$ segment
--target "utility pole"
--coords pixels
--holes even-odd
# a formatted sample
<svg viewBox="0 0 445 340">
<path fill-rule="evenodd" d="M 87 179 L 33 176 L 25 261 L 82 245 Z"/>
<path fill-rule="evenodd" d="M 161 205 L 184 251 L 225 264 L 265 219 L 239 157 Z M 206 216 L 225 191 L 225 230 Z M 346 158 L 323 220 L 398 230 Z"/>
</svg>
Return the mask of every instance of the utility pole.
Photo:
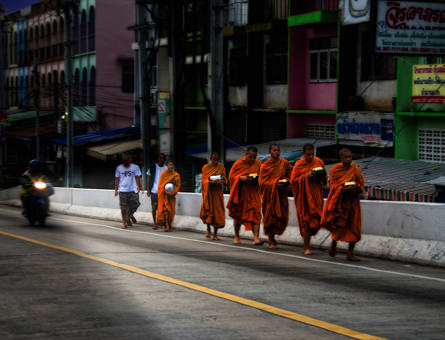
<svg viewBox="0 0 445 340">
<path fill-rule="evenodd" d="M 40 135 L 40 75 L 38 71 L 38 63 L 36 58 L 35 60 L 32 68 L 32 72 L 34 77 L 34 88 L 33 92 L 34 98 L 34 104 L 36 113 L 35 122 L 36 144 L 36 159 L 40 161 L 41 159 Z"/>
<path fill-rule="evenodd" d="M 66 187 L 73 187 L 73 162 L 74 158 L 73 151 L 74 153 L 73 142 L 73 119 L 72 96 L 72 73 L 71 32 L 71 8 L 75 6 L 75 2 L 72 0 L 64 1 L 65 32 L 65 53 L 66 71 L 65 73 L 67 77 L 67 97 L 66 101 L 67 105 L 66 109 L 67 119 L 67 148 L 68 154 L 66 158 Z"/>
<path fill-rule="evenodd" d="M 211 111 L 215 124 L 215 130 L 211 137 L 212 141 L 212 152 L 215 151 L 220 154 L 221 163 L 224 164 L 225 160 L 224 120 L 224 75 L 223 71 L 224 67 L 223 44 L 223 25 L 224 5 L 223 0 L 211 0 L 210 17 L 210 43 L 211 65 Z"/>
<path fill-rule="evenodd" d="M 146 178 L 145 174 L 149 165 L 150 157 L 150 139 L 149 135 L 150 131 L 150 102 L 151 97 L 148 89 L 150 84 L 147 81 L 147 51 L 146 49 L 147 37 L 146 33 L 149 25 L 146 25 L 145 9 L 144 5 L 141 1 L 135 0 L 136 12 L 136 25 L 135 29 L 138 49 L 137 50 L 137 73 L 139 100 L 141 131 L 140 129 L 143 152 L 143 158 L 142 169 L 143 187 L 146 188 Z"/>
<path fill-rule="evenodd" d="M 5 35 L 5 22 L 3 14 L 5 13 L 4 5 L 0 4 L 0 119 L 6 119 L 6 110 L 8 98 L 8 95 L 6 91 L 6 87 L 10 84 L 5 84 L 5 74 L 7 66 L 7 52 Z M 4 137 L 5 126 L 2 124 L 7 122 L 0 121 L 0 167 L 6 164 L 6 144 L 3 139 Z"/>
</svg>

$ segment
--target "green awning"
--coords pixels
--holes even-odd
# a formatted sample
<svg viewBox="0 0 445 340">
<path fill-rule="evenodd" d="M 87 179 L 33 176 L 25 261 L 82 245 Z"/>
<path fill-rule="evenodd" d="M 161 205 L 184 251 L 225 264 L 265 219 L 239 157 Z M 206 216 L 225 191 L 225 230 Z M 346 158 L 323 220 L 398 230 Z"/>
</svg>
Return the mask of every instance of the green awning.
<svg viewBox="0 0 445 340">
<path fill-rule="evenodd" d="M 9 114 L 7 117 L 7 121 L 8 123 L 12 123 L 28 119 L 35 119 L 36 115 L 36 111 L 25 111 L 27 112 L 22 112 L 13 114 Z M 48 116 L 53 114 L 56 112 L 52 111 L 40 111 L 40 117 Z"/>
<path fill-rule="evenodd" d="M 73 119 L 74 121 L 85 122 L 92 122 L 96 121 L 96 106 L 85 106 L 81 107 L 73 107 Z"/>
</svg>

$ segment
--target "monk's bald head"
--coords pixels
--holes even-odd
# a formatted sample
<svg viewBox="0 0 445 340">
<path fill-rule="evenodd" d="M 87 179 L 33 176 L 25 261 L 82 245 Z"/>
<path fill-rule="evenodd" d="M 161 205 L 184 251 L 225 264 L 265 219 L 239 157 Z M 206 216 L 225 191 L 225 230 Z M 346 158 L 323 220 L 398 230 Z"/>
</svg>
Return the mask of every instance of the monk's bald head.
<svg viewBox="0 0 445 340">
<path fill-rule="evenodd" d="M 314 159 L 314 147 L 313 145 L 308 143 L 303 146 L 303 156 L 307 163 L 312 163 Z"/>
<path fill-rule="evenodd" d="M 258 150 L 256 147 L 251 146 L 247 148 L 246 155 L 246 159 L 248 163 L 253 163 L 255 160 L 257 156 Z"/>
<path fill-rule="evenodd" d="M 273 159 L 277 159 L 279 158 L 281 153 L 280 146 L 277 144 L 271 144 L 269 148 L 269 152 L 271 156 Z"/>
<path fill-rule="evenodd" d="M 339 152 L 340 160 L 343 164 L 345 166 L 350 166 L 350 165 L 352 162 L 352 152 L 347 148 L 341 148 Z"/>
<path fill-rule="evenodd" d="M 211 157 L 210 155 L 210 160 L 213 164 L 217 164 L 219 162 L 220 158 L 219 153 L 215 152 L 212 152 Z"/>
</svg>

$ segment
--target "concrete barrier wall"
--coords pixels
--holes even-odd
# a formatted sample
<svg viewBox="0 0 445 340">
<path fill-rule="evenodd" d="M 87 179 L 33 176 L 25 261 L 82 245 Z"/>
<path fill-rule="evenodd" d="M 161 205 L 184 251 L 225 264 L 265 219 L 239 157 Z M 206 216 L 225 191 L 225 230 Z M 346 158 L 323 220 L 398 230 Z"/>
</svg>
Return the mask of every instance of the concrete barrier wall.
<svg viewBox="0 0 445 340">
<path fill-rule="evenodd" d="M 362 201 L 362 228 L 363 236 L 356 249 L 357 253 L 412 262 L 445 266 L 445 204 L 405 202 L 375 201 Z M 119 201 L 112 190 L 66 188 L 56 188 L 55 193 L 51 198 L 51 210 L 60 213 L 90 217 L 108 220 L 120 220 Z M 177 197 L 177 213 L 173 226 L 178 229 L 204 232 L 205 226 L 199 218 L 201 203 L 201 194 L 193 193 L 180 193 Z M 290 208 L 289 225 L 284 234 L 277 238 L 278 242 L 301 245 L 302 240 L 299 232 L 294 200 L 290 198 Z M 140 195 L 141 205 L 135 215 L 139 222 L 146 223 L 153 223 L 150 200 L 145 193 Z M 7 204 L 20 205 L 18 198 L 20 188 L 16 188 L 0 191 L 0 203 Z M 313 247 L 327 248 L 330 242 L 329 232 L 322 230 L 313 239 Z M 228 216 L 226 210 L 226 227 L 219 232 L 222 236 L 233 236 L 233 220 Z M 251 238 L 251 233 L 243 231 L 240 235 L 244 238 Z M 340 243 L 340 249 L 345 249 L 346 245 Z M 229 196 L 225 195 L 226 204 Z M 263 234 L 262 239 L 268 239 Z"/>
</svg>

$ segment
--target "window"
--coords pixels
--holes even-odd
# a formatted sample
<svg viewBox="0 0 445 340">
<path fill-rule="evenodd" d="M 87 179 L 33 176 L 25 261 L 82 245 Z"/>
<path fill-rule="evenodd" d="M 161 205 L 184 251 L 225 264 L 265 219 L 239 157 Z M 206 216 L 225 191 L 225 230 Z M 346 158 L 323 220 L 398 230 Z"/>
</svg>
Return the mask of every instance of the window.
<svg viewBox="0 0 445 340">
<path fill-rule="evenodd" d="M 229 25 L 240 26 L 246 25 L 248 22 L 248 15 L 249 1 L 247 0 L 229 0 L 229 13 L 228 20 Z"/>
<path fill-rule="evenodd" d="M 326 139 L 335 140 L 336 133 L 335 130 L 335 125 L 331 124 L 306 124 L 305 127 L 305 133 L 306 137 L 313 138 L 319 138 Z"/>
<path fill-rule="evenodd" d="M 40 25 L 40 38 L 43 38 L 44 36 L 44 25 L 42 25 L 44 24 Z"/>
<path fill-rule="evenodd" d="M 78 50 L 79 30 L 79 17 L 77 12 L 76 10 L 73 17 L 72 28 L 72 53 L 73 55 L 78 54 Z"/>
<path fill-rule="evenodd" d="M 58 25 L 56 20 L 53 20 L 53 34 L 56 34 L 58 30 Z"/>
<path fill-rule="evenodd" d="M 86 12 L 84 9 L 81 13 L 80 35 L 80 52 L 82 53 L 86 52 L 87 48 L 87 25 Z"/>
<path fill-rule="evenodd" d="M 445 129 L 418 129 L 418 159 L 422 161 L 431 162 L 436 162 L 445 163 Z"/>
<path fill-rule="evenodd" d="M 80 74 L 79 69 L 76 69 L 75 72 L 73 82 L 72 97 L 73 95 L 73 106 L 79 106 L 80 98 L 79 94 L 80 78 Z"/>
<path fill-rule="evenodd" d="M 89 13 L 88 30 L 88 51 L 94 51 L 95 49 L 95 11 L 94 7 L 90 7 Z"/>
<path fill-rule="evenodd" d="M 396 70 L 397 56 L 379 53 L 375 53 L 375 48 L 373 36 L 368 30 L 367 32 L 362 32 L 361 37 L 361 81 L 384 80 L 396 80 Z"/>
<path fill-rule="evenodd" d="M 288 61 L 287 58 L 288 46 L 287 41 L 278 41 L 267 44 L 267 63 L 266 67 L 267 73 L 267 84 L 287 84 L 287 65 Z"/>
<path fill-rule="evenodd" d="M 310 82 L 314 83 L 327 82 L 335 82 L 337 75 L 337 37 L 332 37 L 328 38 L 310 39 Z"/>
<path fill-rule="evenodd" d="M 58 51 L 59 53 L 58 48 L 58 46 L 57 45 L 53 45 L 52 48 L 52 55 L 53 57 L 57 57 L 58 55 Z"/>
<path fill-rule="evenodd" d="M 46 36 L 48 36 L 48 38 L 51 34 L 51 26 L 49 22 L 47 22 L 46 27 Z"/>
<path fill-rule="evenodd" d="M 123 93 L 133 93 L 134 91 L 134 62 L 132 61 L 122 61 L 121 64 L 121 89 Z"/>
<path fill-rule="evenodd" d="M 82 72 L 81 91 L 81 106 L 86 106 L 87 104 L 87 100 L 88 90 L 87 86 L 88 82 L 88 73 L 86 68 L 84 68 Z"/>
<path fill-rule="evenodd" d="M 230 51 L 230 63 L 229 78 L 229 82 L 231 86 L 242 86 L 247 84 L 248 78 L 248 60 L 246 50 L 244 46 L 237 48 L 232 48 Z"/>
<path fill-rule="evenodd" d="M 96 104 L 96 74 L 95 67 L 92 67 L 90 72 L 89 91 L 89 101 L 88 105 L 91 106 L 95 106 Z"/>
</svg>

